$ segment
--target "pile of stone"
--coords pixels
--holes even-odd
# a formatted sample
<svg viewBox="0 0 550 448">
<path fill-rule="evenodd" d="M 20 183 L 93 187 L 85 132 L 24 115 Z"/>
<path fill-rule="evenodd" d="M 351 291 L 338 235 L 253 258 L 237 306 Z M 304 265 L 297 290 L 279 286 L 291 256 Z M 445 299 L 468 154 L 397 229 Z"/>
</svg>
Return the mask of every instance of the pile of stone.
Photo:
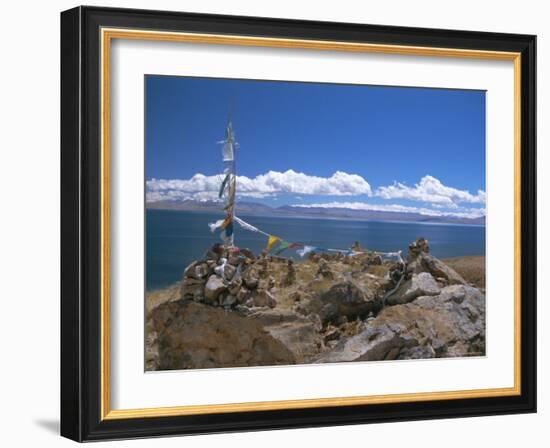
<svg viewBox="0 0 550 448">
<path fill-rule="evenodd" d="M 409 245 L 409 253 L 407 259 L 407 273 L 409 277 L 422 272 L 428 272 L 440 283 L 445 285 L 462 284 L 466 284 L 466 282 L 459 274 L 437 258 L 430 254 L 430 249 L 428 241 L 424 238 L 420 238 Z"/>
<path fill-rule="evenodd" d="M 269 273 L 269 263 L 275 261 L 286 264 L 289 270 L 284 284 L 289 285 L 295 281 L 295 273 L 292 260 L 288 260 L 263 254 L 258 258 L 250 251 L 246 249 L 233 248 L 227 249 L 220 245 L 215 245 L 207 252 L 205 259 L 191 263 L 184 271 L 181 289 L 181 298 L 210 305 L 231 308 L 242 306 L 250 308 L 257 307 L 268 307 L 272 308 L 276 306 L 276 300 L 271 291 L 275 284 L 273 277 Z"/>
</svg>

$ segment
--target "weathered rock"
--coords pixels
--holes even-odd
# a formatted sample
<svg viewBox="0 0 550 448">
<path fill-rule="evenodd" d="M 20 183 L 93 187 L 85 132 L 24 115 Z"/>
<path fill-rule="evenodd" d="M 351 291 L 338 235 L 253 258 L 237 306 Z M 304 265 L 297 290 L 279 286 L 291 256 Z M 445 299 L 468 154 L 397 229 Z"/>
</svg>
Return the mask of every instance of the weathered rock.
<svg viewBox="0 0 550 448">
<path fill-rule="evenodd" d="M 158 339 L 158 335 L 154 328 L 153 323 L 151 319 L 149 319 L 146 324 L 145 331 L 145 366 L 147 371 L 159 370 L 159 354 Z"/>
<path fill-rule="evenodd" d="M 224 265 L 224 268 L 223 273 L 224 277 L 227 281 L 231 281 L 237 271 L 237 268 L 234 266 L 228 263 Z"/>
<path fill-rule="evenodd" d="M 315 362 L 330 362 L 441 357 L 464 356 L 477 356 L 485 354 L 485 298 L 479 290 L 465 285 L 454 285 L 442 289 L 440 294 L 432 296 L 423 296 L 410 303 L 385 308 L 376 318 L 366 324 L 366 329 L 357 335 L 338 343 L 333 349 L 318 356 Z"/>
<path fill-rule="evenodd" d="M 221 300 L 220 301 L 220 306 L 224 307 L 229 308 L 237 304 L 237 300 L 236 296 L 229 294 L 227 294 L 223 296 L 220 296 Z"/>
<path fill-rule="evenodd" d="M 448 286 L 448 280 L 445 278 L 441 277 L 437 277 L 436 280 L 441 286 L 442 287 Z"/>
<path fill-rule="evenodd" d="M 232 252 L 234 253 L 229 254 L 228 259 L 228 263 L 233 266 L 237 266 L 240 264 L 241 260 L 239 253 L 238 253 Z"/>
<path fill-rule="evenodd" d="M 426 345 L 421 346 L 417 345 L 412 347 L 405 347 L 400 349 L 397 359 L 428 359 L 436 357 L 436 352 L 433 347 L 434 346 Z"/>
<path fill-rule="evenodd" d="M 181 298 L 190 298 L 194 300 L 200 301 L 204 296 L 204 280 L 200 280 L 195 278 L 189 277 L 185 277 L 181 285 Z"/>
<path fill-rule="evenodd" d="M 442 289 L 441 294 L 437 296 L 418 298 L 414 303 L 420 307 L 426 319 L 433 318 L 432 326 L 436 333 L 437 344 L 432 344 L 439 356 L 454 356 L 483 355 L 485 351 L 485 297 L 478 289 L 465 285 L 453 285 Z"/>
<path fill-rule="evenodd" d="M 200 279 L 204 279 L 209 273 L 209 267 L 207 263 L 203 262 L 195 261 L 188 266 L 184 271 L 183 275 L 184 279 L 189 278 Z"/>
<path fill-rule="evenodd" d="M 218 261 L 216 266 L 214 268 L 214 273 L 220 277 L 220 278 L 224 278 L 225 265 L 227 264 L 227 259 L 223 257 L 221 257 Z"/>
<path fill-rule="evenodd" d="M 226 261 L 228 260 L 224 258 L 220 258 L 219 265 L 214 268 L 214 273 L 225 280 L 230 281 L 233 277 L 237 271 L 237 268 Z"/>
<path fill-rule="evenodd" d="M 415 260 L 420 254 L 425 253 L 429 253 L 430 249 L 428 241 L 424 238 L 419 238 L 414 242 L 412 242 L 409 246 L 408 261 L 411 262 Z"/>
<path fill-rule="evenodd" d="M 438 259 L 431 255 L 423 252 L 417 259 L 414 267 L 416 272 L 429 272 L 434 278 L 442 278 L 449 284 L 466 284 L 466 281 L 454 270 Z"/>
<path fill-rule="evenodd" d="M 381 302 L 372 291 L 366 288 L 362 288 L 351 281 L 345 281 L 334 285 L 330 289 L 311 301 L 309 305 L 311 311 L 315 312 L 319 315 L 323 322 L 334 322 L 343 317 L 349 319 L 353 319 L 365 317 L 372 311 L 377 312 L 381 307 Z"/>
<path fill-rule="evenodd" d="M 390 280 L 389 284 L 387 284 L 385 289 L 389 289 L 394 287 L 405 273 L 405 266 L 402 262 L 397 262 L 389 265 L 388 270 L 388 280 Z"/>
<path fill-rule="evenodd" d="M 231 281 L 228 286 L 229 293 L 236 296 L 240 290 L 243 282 L 242 281 L 241 277 L 239 275 L 235 275 Z"/>
<path fill-rule="evenodd" d="M 341 331 L 336 327 L 332 327 L 332 326 L 325 332 L 324 337 L 324 342 L 326 343 L 333 340 L 337 340 L 340 339 L 341 335 Z"/>
<path fill-rule="evenodd" d="M 319 319 L 312 316 L 305 317 L 288 310 L 273 310 L 263 310 L 252 313 L 249 317 L 255 319 L 263 325 L 264 329 L 268 331 L 273 337 L 281 342 L 293 353 L 297 363 L 308 362 L 311 358 L 319 353 L 322 346 L 322 339 L 319 332 L 321 328 L 321 323 Z"/>
<path fill-rule="evenodd" d="M 319 268 L 317 274 L 318 275 L 325 279 L 331 280 L 334 279 L 334 274 L 331 270 L 329 264 L 325 259 L 321 259 L 319 262 Z"/>
<path fill-rule="evenodd" d="M 289 297 L 293 302 L 297 303 L 301 301 L 303 296 L 300 292 L 296 291 L 289 295 Z"/>
<path fill-rule="evenodd" d="M 208 279 L 204 288 L 204 295 L 207 302 L 212 303 L 216 301 L 219 295 L 223 292 L 227 290 L 227 287 L 219 276 L 213 273 Z"/>
<path fill-rule="evenodd" d="M 273 308 L 276 306 L 277 302 L 273 296 L 270 292 L 264 289 L 258 289 L 253 292 L 251 298 L 252 298 L 253 306 L 262 307 L 268 307 Z"/>
<path fill-rule="evenodd" d="M 275 286 L 275 280 L 273 276 L 268 276 L 268 277 L 260 279 L 257 288 L 260 289 L 269 290 Z"/>
<path fill-rule="evenodd" d="M 248 289 L 254 289 L 258 287 L 260 276 L 261 266 L 258 264 L 253 264 L 244 271 L 242 275 L 243 280 Z"/>
<path fill-rule="evenodd" d="M 199 265 L 199 263 L 198 261 L 194 261 L 186 267 L 183 274 L 184 278 L 187 277 L 194 277 L 195 267 Z"/>
<path fill-rule="evenodd" d="M 242 305 L 243 304 L 251 297 L 251 295 L 250 291 L 245 288 L 241 287 L 237 293 L 236 298 L 237 296 L 237 303 Z"/>
<path fill-rule="evenodd" d="M 240 253 L 245 257 L 251 260 L 253 260 L 256 258 L 254 254 L 250 249 L 244 248 L 240 250 Z"/>
<path fill-rule="evenodd" d="M 424 272 L 417 274 L 413 274 L 411 280 L 406 281 L 390 296 L 386 300 L 386 304 L 390 305 L 394 305 L 408 303 L 421 296 L 427 296 L 436 295 L 440 293 L 441 289 L 430 273 Z"/>
<path fill-rule="evenodd" d="M 251 319 L 223 309 L 187 301 L 178 301 L 164 304 L 152 311 L 152 318 L 154 329 L 158 335 L 158 367 L 161 370 L 210 368 L 293 364 L 297 361 L 291 351 L 282 343 L 269 334 L 256 319 Z"/>
<path fill-rule="evenodd" d="M 386 325 L 372 326 L 361 333 L 337 344 L 331 351 L 322 354 L 314 361 L 319 363 L 330 362 L 362 361 L 381 360 L 387 359 L 388 355 L 393 359 L 397 357 L 399 352 L 405 345 L 406 341 Z M 414 341 L 411 340 L 407 345 L 414 345 Z"/>
</svg>

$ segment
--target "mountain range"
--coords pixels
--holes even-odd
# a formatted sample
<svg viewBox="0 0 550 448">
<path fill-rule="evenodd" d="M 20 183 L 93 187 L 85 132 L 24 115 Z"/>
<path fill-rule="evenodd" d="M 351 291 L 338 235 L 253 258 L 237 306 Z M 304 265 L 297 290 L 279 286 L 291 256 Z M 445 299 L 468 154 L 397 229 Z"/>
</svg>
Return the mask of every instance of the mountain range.
<svg viewBox="0 0 550 448">
<path fill-rule="evenodd" d="M 432 216 L 414 213 L 358 210 L 350 209 L 315 207 L 307 208 L 288 205 L 277 207 L 271 207 L 264 204 L 252 202 L 238 202 L 237 214 L 244 215 L 317 218 L 362 220 L 404 222 L 438 223 L 480 225 L 485 225 L 485 218 L 465 218 L 446 216 Z M 206 212 L 222 212 L 221 202 L 184 200 L 185 201 L 171 201 L 147 202 L 146 209 L 178 210 Z"/>
</svg>

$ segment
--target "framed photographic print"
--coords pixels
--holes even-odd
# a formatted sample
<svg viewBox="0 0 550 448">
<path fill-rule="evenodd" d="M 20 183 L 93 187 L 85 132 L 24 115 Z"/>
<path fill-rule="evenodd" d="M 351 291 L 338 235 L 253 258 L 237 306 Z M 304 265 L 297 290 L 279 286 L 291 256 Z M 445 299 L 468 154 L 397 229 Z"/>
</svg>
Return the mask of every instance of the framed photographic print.
<svg viewBox="0 0 550 448">
<path fill-rule="evenodd" d="M 531 412 L 536 412 L 536 313 L 535 36 L 87 7 L 80 7 L 61 13 L 62 326 L 61 435 L 79 441 Z"/>
</svg>

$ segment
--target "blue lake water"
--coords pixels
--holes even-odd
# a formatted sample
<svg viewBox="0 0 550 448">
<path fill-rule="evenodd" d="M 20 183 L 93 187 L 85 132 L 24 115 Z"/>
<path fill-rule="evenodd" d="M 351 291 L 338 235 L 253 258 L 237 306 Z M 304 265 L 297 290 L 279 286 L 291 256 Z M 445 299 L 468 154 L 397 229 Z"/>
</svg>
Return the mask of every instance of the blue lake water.
<svg viewBox="0 0 550 448">
<path fill-rule="evenodd" d="M 349 248 L 356 240 L 369 250 L 388 251 L 402 250 L 405 254 L 410 243 L 421 236 L 429 240 L 432 254 L 439 258 L 485 254 L 485 226 L 387 222 L 300 218 L 245 216 L 240 216 L 251 224 L 267 232 L 281 237 L 288 241 L 294 241 L 320 247 L 344 249 Z M 146 210 L 146 289 L 151 290 L 165 287 L 179 280 L 185 267 L 194 260 L 201 258 L 212 244 L 220 242 L 219 235 L 211 233 L 207 224 L 221 218 L 220 214 L 165 210 Z M 242 248 L 248 248 L 258 254 L 266 245 L 266 237 L 260 234 L 249 232 L 235 226 L 235 244 Z M 288 250 L 282 255 L 300 258 L 293 250 Z"/>
</svg>

